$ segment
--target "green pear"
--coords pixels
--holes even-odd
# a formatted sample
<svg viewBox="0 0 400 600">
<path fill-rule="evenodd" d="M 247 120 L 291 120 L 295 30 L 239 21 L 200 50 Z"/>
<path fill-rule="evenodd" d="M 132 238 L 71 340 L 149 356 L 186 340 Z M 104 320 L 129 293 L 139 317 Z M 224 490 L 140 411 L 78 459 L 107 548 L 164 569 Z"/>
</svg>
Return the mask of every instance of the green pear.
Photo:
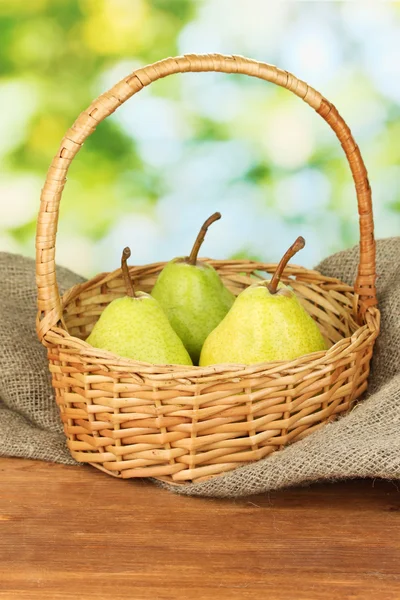
<svg viewBox="0 0 400 600">
<path fill-rule="evenodd" d="M 317 324 L 301 305 L 293 290 L 280 283 L 280 277 L 289 259 L 304 246 L 305 242 L 300 236 L 291 247 L 280 262 L 271 281 L 264 281 L 250 286 L 239 294 L 234 304 L 226 316 L 207 338 L 201 351 L 200 366 L 225 363 L 252 364 L 271 361 L 290 360 L 313 352 L 325 350 L 326 346 Z"/>
<path fill-rule="evenodd" d="M 203 241 L 209 225 L 221 217 L 220 213 L 214 213 L 202 226 L 189 257 L 182 257 L 174 259 L 167 264 L 159 275 L 151 293 L 163 308 L 173 328 L 183 342 L 191 357 L 194 364 L 198 364 L 199 357 L 203 343 L 209 334 L 223 319 L 233 304 L 235 297 L 223 284 L 217 272 L 213 267 L 197 258 L 200 247 Z"/>
<path fill-rule="evenodd" d="M 191 365 L 192 361 L 182 342 L 171 326 L 163 310 L 155 299 L 150 295 L 143 292 L 135 292 L 126 262 L 130 255 L 130 248 L 124 248 L 121 264 L 127 292 L 126 296 L 114 300 L 105 308 L 86 341 L 94 347 L 106 350 L 124 357 L 155 364 L 176 364 Z"/>
</svg>

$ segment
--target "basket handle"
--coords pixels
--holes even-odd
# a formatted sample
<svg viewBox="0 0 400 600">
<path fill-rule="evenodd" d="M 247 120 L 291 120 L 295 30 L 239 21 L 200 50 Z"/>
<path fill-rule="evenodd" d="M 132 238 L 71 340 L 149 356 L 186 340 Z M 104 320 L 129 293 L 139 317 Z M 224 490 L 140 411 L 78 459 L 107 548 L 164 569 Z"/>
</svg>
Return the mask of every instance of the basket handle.
<svg viewBox="0 0 400 600">
<path fill-rule="evenodd" d="M 360 232 L 360 256 L 358 272 L 354 288 L 359 297 L 360 312 L 377 304 L 375 281 L 376 277 L 374 228 L 373 223 L 371 191 L 365 166 L 358 147 L 349 128 L 334 106 L 317 91 L 290 73 L 268 64 L 238 56 L 228 56 L 217 54 L 198 55 L 192 54 L 163 60 L 139 69 L 119 82 L 107 92 L 101 95 L 80 115 L 64 137 L 48 171 L 42 193 L 36 233 L 36 278 L 38 290 L 38 310 L 37 329 L 40 340 L 62 317 L 61 303 L 55 273 L 55 246 L 60 202 L 69 166 L 88 136 L 93 133 L 97 125 L 129 98 L 154 81 L 174 73 L 209 71 L 244 74 L 266 80 L 288 89 L 301 98 L 326 120 L 337 136 L 345 152 L 354 180 L 358 204 Z"/>
</svg>

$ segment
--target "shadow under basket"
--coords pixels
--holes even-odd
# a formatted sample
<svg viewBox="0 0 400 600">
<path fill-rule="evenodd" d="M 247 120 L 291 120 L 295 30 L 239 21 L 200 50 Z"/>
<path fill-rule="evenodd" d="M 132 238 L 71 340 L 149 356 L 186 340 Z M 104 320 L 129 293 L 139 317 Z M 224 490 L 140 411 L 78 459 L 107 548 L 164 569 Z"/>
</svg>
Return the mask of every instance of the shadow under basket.
<svg viewBox="0 0 400 600">
<path fill-rule="evenodd" d="M 77 120 L 65 136 L 49 170 L 42 194 L 37 233 L 38 335 L 48 350 L 49 368 L 71 455 L 79 462 L 86 462 L 118 478 L 152 477 L 178 484 L 204 480 L 260 459 L 311 433 L 350 408 L 366 389 L 374 343 L 380 329 L 375 287 L 375 251 L 371 197 L 365 166 L 349 129 L 334 107 L 317 92 L 292 75 L 273 66 L 243 58 L 218 55 L 190 56 L 167 59 L 134 72 L 96 100 Z M 205 367 L 149 364 L 126 359 L 90 346 L 85 341 L 104 308 L 114 299 L 126 295 L 121 270 L 102 274 L 69 290 L 60 299 L 55 274 L 55 235 L 58 218 L 58 208 L 69 164 L 95 126 L 127 99 L 152 81 L 171 73 L 212 70 L 247 74 L 283 85 L 304 99 L 329 123 L 342 144 L 355 181 L 360 219 L 360 266 L 354 287 L 311 270 L 290 265 L 284 271 L 283 281 L 290 284 L 306 309 L 316 321 L 326 341 L 328 349 L 289 361 L 251 365 L 216 365 Z M 236 294 L 255 281 L 274 272 L 276 265 L 241 260 L 219 261 L 208 260 L 218 271 L 226 285 Z M 165 262 L 129 268 L 137 289 L 150 292 Z"/>
</svg>

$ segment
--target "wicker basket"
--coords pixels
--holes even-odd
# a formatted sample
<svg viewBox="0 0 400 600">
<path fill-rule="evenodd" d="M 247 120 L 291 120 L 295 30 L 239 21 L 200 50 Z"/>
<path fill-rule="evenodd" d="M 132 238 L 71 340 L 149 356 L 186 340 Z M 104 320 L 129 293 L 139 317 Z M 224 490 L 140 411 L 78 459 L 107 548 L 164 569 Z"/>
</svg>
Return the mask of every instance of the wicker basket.
<svg viewBox="0 0 400 600">
<path fill-rule="evenodd" d="M 68 130 L 50 167 L 42 193 L 37 228 L 38 337 L 47 348 L 53 384 L 71 455 L 78 461 L 88 463 L 118 478 L 153 477 L 180 484 L 209 478 L 259 459 L 309 434 L 349 409 L 366 389 L 374 342 L 380 329 L 375 286 L 375 248 L 370 187 L 361 155 L 348 127 L 336 110 L 321 94 L 291 74 L 270 65 L 241 57 L 213 54 L 169 58 L 135 71 L 93 102 Z M 55 275 L 55 247 L 59 205 L 70 163 L 97 125 L 130 97 L 155 80 L 171 74 L 193 71 L 214 71 L 245 74 L 269 81 L 289 89 L 316 110 L 334 130 L 344 150 L 352 172 L 357 194 L 360 228 L 360 264 L 354 288 L 336 279 L 325 277 L 315 271 L 289 265 L 282 280 L 290 282 L 308 311 L 316 319 L 330 349 L 289 361 L 254 365 L 216 365 L 203 368 L 171 365 L 161 366 L 130 360 L 92 347 L 84 341 L 104 308 L 114 299 L 125 294 L 120 268 L 112 273 L 103 273 L 83 284 L 73 287 L 60 298 Z M 250 277 L 257 271 L 273 272 L 277 265 L 238 260 L 210 261 L 230 289 L 237 294 L 254 280 Z M 129 268 L 138 288 L 149 292 L 165 262 Z"/>
</svg>

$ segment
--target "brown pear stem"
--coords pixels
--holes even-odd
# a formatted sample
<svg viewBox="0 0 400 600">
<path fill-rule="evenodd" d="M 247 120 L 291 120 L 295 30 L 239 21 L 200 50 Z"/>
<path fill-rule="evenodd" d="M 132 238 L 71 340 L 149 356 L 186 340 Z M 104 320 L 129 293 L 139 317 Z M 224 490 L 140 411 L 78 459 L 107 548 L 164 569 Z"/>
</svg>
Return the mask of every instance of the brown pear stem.
<svg viewBox="0 0 400 600">
<path fill-rule="evenodd" d="M 278 265 L 270 282 L 267 286 L 271 294 L 275 294 L 277 292 L 277 288 L 283 272 L 287 264 L 292 257 L 300 250 L 305 247 L 305 240 L 301 235 L 296 240 L 290 247 L 284 255 Z"/>
<path fill-rule="evenodd" d="M 207 231 L 210 225 L 221 218 L 221 214 L 218 212 L 216 212 L 208 218 L 204 223 L 201 228 L 198 234 L 188 259 L 188 264 L 195 265 L 197 260 L 199 250 L 204 240 Z"/>
<path fill-rule="evenodd" d="M 122 254 L 121 263 L 121 268 L 124 281 L 125 285 L 126 291 L 127 296 L 135 298 L 136 296 L 135 290 L 129 273 L 129 269 L 127 263 L 127 261 L 131 255 L 131 251 L 129 247 L 125 247 Z"/>
</svg>

